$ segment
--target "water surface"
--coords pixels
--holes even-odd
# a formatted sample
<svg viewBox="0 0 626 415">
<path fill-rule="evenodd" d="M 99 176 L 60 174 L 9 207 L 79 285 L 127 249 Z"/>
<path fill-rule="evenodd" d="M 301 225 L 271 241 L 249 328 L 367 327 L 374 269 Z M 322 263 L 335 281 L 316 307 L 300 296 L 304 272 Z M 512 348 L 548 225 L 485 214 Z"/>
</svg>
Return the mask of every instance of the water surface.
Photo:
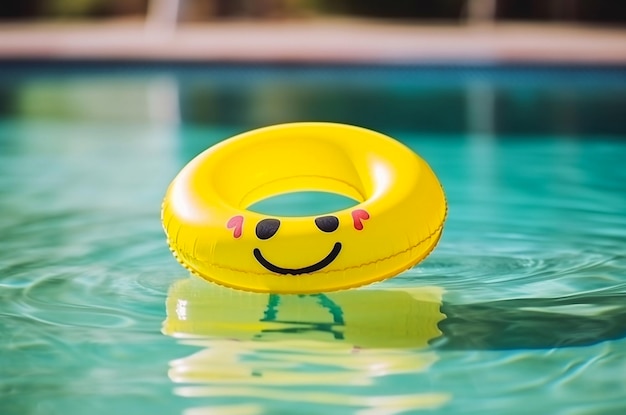
<svg viewBox="0 0 626 415">
<path fill-rule="evenodd" d="M 441 414 L 493 413 L 621 414 L 626 408 L 626 180 L 626 128 L 619 112 L 626 99 L 623 72 L 457 70 L 441 74 L 428 70 L 362 70 L 285 68 L 254 70 L 236 68 L 176 70 L 53 68 L 28 68 L 27 72 L 7 69 L 0 78 L 2 105 L 0 112 L 0 400 L 1 414 L 280 414 L 414 414 L 426 408 Z M 237 132 L 277 122 L 314 119 L 348 122 L 375 128 L 404 142 L 429 162 L 443 183 L 451 208 L 441 244 L 425 262 L 395 278 L 357 290 L 314 296 L 272 296 L 235 292 L 189 277 L 170 255 L 159 221 L 160 203 L 170 179 L 197 152 Z M 324 202 L 287 206 L 296 213 L 303 209 L 325 210 Z"/>
</svg>

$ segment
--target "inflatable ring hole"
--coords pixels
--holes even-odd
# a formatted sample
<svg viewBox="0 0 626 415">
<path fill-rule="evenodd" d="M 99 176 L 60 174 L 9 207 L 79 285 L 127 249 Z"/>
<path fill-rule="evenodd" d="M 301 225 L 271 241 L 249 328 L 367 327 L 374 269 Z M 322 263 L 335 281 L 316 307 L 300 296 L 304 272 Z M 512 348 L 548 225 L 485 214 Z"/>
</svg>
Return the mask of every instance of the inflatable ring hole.
<svg viewBox="0 0 626 415">
<path fill-rule="evenodd" d="M 330 192 L 314 191 L 303 191 L 299 192 L 293 192 L 272 196 L 261 200 L 248 207 L 248 210 L 265 215 L 276 216 L 290 216 L 294 217 L 303 216 L 315 216 L 327 214 L 356 206 L 359 202 L 346 196 Z"/>
</svg>

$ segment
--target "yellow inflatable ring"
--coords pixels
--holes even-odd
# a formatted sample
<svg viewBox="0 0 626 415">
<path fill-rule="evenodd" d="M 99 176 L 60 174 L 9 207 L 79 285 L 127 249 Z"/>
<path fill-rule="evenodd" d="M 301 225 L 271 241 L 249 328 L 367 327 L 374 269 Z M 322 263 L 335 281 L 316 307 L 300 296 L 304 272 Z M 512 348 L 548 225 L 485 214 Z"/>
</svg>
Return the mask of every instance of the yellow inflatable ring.
<svg viewBox="0 0 626 415">
<path fill-rule="evenodd" d="M 427 163 L 402 144 L 380 133 L 348 125 L 328 123 L 292 123 L 257 129 L 223 141 L 200 154 L 184 167 L 169 186 L 163 203 L 162 222 L 170 248 L 179 262 L 194 274 L 218 284 L 247 291 L 277 293 L 317 293 L 351 288 L 389 278 L 411 267 L 425 258 L 435 247 L 441 235 L 447 211 L 446 201 L 441 185 Z M 265 215 L 246 209 L 257 202 L 279 194 L 303 191 L 320 191 L 340 194 L 359 202 L 354 207 L 318 216 L 289 217 Z"/>
</svg>

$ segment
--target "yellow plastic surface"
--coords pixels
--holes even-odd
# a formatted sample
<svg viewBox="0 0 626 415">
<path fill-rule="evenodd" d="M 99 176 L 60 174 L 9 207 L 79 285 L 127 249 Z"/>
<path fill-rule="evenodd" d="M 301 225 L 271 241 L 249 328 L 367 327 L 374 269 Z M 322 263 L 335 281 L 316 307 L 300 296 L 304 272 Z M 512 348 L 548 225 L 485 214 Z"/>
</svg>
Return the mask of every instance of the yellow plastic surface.
<svg viewBox="0 0 626 415">
<path fill-rule="evenodd" d="M 174 282 L 170 287 L 166 303 L 167 316 L 161 331 L 189 347 L 189 354 L 169 361 L 168 376 L 175 385 L 174 394 L 186 397 L 241 397 L 262 403 L 243 411 L 227 406 L 211 407 L 211 413 L 227 414 L 259 414 L 267 412 L 265 400 L 297 402 L 303 408 L 316 408 L 323 404 L 344 408 L 342 413 L 375 414 L 406 414 L 440 407 L 453 398 L 448 392 L 432 390 L 376 394 L 377 390 L 371 386 L 389 377 L 428 372 L 439 359 L 439 353 L 429 346 L 442 335 L 438 325 L 446 317 L 441 311 L 443 289 L 432 286 L 402 289 L 364 289 L 306 295 L 261 294 L 233 290 L 204 282 L 200 278 L 190 277 Z"/>
<path fill-rule="evenodd" d="M 376 132 L 348 125 L 327 123 L 292 123 L 263 128 L 238 135 L 209 148 L 186 165 L 169 186 L 163 203 L 162 220 L 169 246 L 180 263 L 196 275 L 224 286 L 249 291 L 275 293 L 317 293 L 351 288 L 389 278 L 411 267 L 426 257 L 435 247 L 441 235 L 447 211 L 447 205 L 441 185 L 427 163 L 401 143 Z M 325 215 L 296 217 L 263 215 L 246 209 L 252 204 L 275 195 L 303 191 L 331 192 L 355 199 L 358 205 Z"/>
<path fill-rule="evenodd" d="M 443 288 L 433 286 L 400 289 L 366 289 L 334 292 L 326 294 L 292 295 L 261 294 L 237 291 L 205 283 L 197 278 L 191 277 L 176 281 L 170 287 L 166 304 L 167 317 L 163 324 L 163 333 L 177 338 L 203 338 L 261 342 L 312 342 L 371 349 L 406 349 L 426 348 L 431 341 L 442 335 L 437 325 L 446 317 L 441 311 Z"/>
</svg>

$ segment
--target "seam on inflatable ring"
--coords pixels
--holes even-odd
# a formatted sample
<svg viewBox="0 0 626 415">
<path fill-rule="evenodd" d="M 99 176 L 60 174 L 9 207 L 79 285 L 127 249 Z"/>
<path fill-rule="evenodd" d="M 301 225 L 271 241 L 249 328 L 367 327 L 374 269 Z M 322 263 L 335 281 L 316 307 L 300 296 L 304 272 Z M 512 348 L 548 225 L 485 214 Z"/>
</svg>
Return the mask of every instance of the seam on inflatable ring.
<svg viewBox="0 0 626 415">
<path fill-rule="evenodd" d="M 446 205 L 446 211 L 440 225 L 426 237 L 415 244 L 403 250 L 382 258 L 347 267 L 330 271 L 317 271 L 316 274 L 327 274 L 346 271 L 351 269 L 360 268 L 380 262 L 388 260 L 416 248 L 433 237 L 433 236 L 441 231 L 447 215 L 447 202 Z M 187 264 L 180 259 L 175 248 L 168 237 L 168 243 L 169 247 L 177 261 L 185 268 L 193 274 L 202 277 L 202 276 L 199 272 L 194 270 Z M 255 275 L 266 275 L 267 273 L 256 272 L 252 271 L 247 271 L 216 264 L 210 264 L 214 267 L 226 270 Z M 190 256 L 186 253 L 181 253 L 185 256 Z M 428 256 L 432 249 L 425 255 Z M 192 258 L 196 259 L 192 254 Z"/>
</svg>

